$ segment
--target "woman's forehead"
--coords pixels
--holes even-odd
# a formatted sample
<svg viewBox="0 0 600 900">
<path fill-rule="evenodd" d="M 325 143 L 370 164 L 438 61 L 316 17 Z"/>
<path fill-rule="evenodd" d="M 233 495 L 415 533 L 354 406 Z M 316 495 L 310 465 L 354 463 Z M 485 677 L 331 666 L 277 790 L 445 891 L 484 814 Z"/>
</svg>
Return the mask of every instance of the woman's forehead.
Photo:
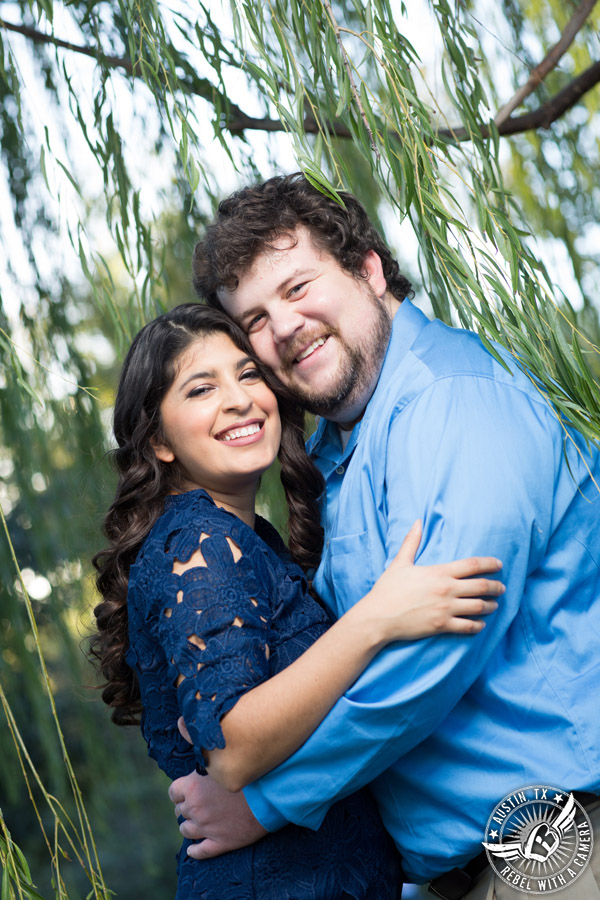
<svg viewBox="0 0 600 900">
<path fill-rule="evenodd" d="M 175 379 L 185 374 L 192 368 L 202 372 L 216 371 L 228 366 L 234 365 L 242 358 L 247 357 L 247 353 L 239 348 L 227 334 L 219 331 L 197 335 L 176 360 L 175 369 Z"/>
</svg>

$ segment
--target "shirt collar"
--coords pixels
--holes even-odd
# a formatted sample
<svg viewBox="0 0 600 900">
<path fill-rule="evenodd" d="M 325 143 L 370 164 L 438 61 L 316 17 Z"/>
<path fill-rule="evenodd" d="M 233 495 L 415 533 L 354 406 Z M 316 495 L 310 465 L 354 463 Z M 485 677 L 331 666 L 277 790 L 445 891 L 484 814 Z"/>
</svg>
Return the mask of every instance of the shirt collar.
<svg viewBox="0 0 600 900">
<path fill-rule="evenodd" d="M 405 297 L 395 315 L 392 324 L 392 331 L 376 387 L 370 399 L 361 422 L 366 422 L 378 406 L 378 401 L 394 378 L 394 374 L 402 361 L 423 329 L 429 324 L 429 318 Z"/>
</svg>

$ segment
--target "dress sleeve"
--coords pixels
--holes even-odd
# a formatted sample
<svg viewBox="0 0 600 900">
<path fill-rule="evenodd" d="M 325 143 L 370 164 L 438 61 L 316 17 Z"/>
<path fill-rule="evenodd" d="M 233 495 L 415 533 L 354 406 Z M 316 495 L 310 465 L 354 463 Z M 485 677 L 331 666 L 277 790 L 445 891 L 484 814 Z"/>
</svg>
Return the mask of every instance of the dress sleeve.
<svg viewBox="0 0 600 900">
<path fill-rule="evenodd" d="M 158 639 L 170 664 L 169 674 L 177 688 L 178 704 L 193 742 L 199 770 L 205 775 L 203 749 L 223 748 L 225 744 L 220 721 L 243 694 L 268 678 L 270 603 L 265 587 L 269 578 L 252 538 L 230 523 L 226 516 L 193 518 L 182 528 L 170 532 L 160 547 L 171 564 L 156 612 Z"/>
</svg>

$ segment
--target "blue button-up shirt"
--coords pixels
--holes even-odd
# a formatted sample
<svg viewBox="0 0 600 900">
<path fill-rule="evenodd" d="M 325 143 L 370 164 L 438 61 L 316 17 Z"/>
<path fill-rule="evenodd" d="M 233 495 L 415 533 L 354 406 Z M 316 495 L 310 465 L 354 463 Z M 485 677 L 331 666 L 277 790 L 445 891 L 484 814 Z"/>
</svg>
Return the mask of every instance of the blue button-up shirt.
<svg viewBox="0 0 600 900">
<path fill-rule="evenodd" d="M 314 585 L 330 608 L 339 616 L 368 592 L 417 518 L 423 519 L 423 535 L 417 558 L 419 564 L 439 563 L 471 555 L 493 555 L 504 561 L 501 577 L 508 589 L 478 636 L 446 635 L 415 642 L 398 642 L 381 651 L 297 753 L 244 791 L 255 816 L 270 830 L 291 822 L 317 828 L 330 803 L 370 781 L 385 823 L 401 851 L 408 880 L 424 881 L 468 860 L 480 851 L 487 819 L 499 799 L 518 788 L 534 784 L 600 791 L 600 461 L 598 452 L 567 432 L 531 381 L 507 354 L 511 375 L 485 349 L 476 335 L 429 320 L 406 299 L 395 316 L 392 335 L 377 388 L 344 451 L 335 425 L 321 420 L 310 449 L 326 480 L 325 524 L 326 544 Z"/>
</svg>

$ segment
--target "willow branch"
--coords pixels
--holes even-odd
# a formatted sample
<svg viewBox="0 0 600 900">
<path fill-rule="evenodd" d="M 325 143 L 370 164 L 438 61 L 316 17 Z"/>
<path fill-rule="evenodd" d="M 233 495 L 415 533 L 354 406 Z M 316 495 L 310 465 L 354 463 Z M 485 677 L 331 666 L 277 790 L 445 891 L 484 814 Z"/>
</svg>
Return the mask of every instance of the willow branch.
<svg viewBox="0 0 600 900">
<path fill-rule="evenodd" d="M 600 81 L 600 62 L 596 62 L 566 86 L 566 87 L 536 110 L 517 117 L 510 117 L 499 125 L 498 130 L 501 136 L 521 133 L 539 128 L 547 128 L 578 102 L 580 98 Z M 219 98 L 223 104 L 223 122 L 221 127 L 225 127 L 233 134 L 242 134 L 249 129 L 269 132 L 281 132 L 286 129 L 280 120 L 267 117 L 254 117 L 247 114 L 214 86 L 207 78 L 193 81 L 179 79 L 180 86 L 192 94 L 214 103 Z M 36 43 L 50 44 L 72 52 L 83 54 L 110 68 L 122 69 L 131 77 L 142 77 L 138 67 L 128 58 L 105 54 L 101 50 L 71 43 L 24 25 L 17 25 L 0 19 L 0 27 L 23 35 Z M 348 127 L 338 122 L 330 121 L 319 124 L 313 117 L 306 117 L 303 128 L 307 134 L 317 134 L 322 127 L 332 136 L 347 139 L 353 137 Z M 437 134 L 440 139 L 451 141 L 467 141 L 472 139 L 472 132 L 462 127 L 439 130 Z M 355 93 L 357 102 L 372 141 L 373 135 L 365 116 L 359 96 Z M 480 130 L 482 137 L 489 137 L 489 128 L 483 125 Z"/>
<path fill-rule="evenodd" d="M 241 134 L 247 130 L 256 130 L 268 132 L 281 132 L 285 130 L 281 120 L 268 117 L 256 117 L 246 114 L 240 107 L 233 103 L 207 79 L 197 79 L 193 81 L 179 78 L 179 84 L 190 94 L 201 97 L 213 103 L 218 98 L 222 101 L 224 125 L 232 134 Z M 133 77 L 142 77 L 141 71 L 129 58 L 106 54 L 99 49 L 71 43 L 28 26 L 14 24 L 0 18 L 0 28 L 20 34 L 39 44 L 49 44 L 73 52 L 85 55 L 110 68 L 121 69 Z M 328 133 L 336 137 L 351 138 L 351 132 L 345 125 L 331 122 L 326 125 Z M 305 133 L 319 133 L 319 126 L 315 118 L 307 118 L 305 122 Z"/>
<path fill-rule="evenodd" d="M 179 83 L 190 93 L 212 102 L 220 98 L 227 111 L 224 115 L 226 116 L 228 128 L 235 132 L 242 132 L 247 129 L 270 131 L 282 131 L 283 127 L 280 121 L 267 118 L 256 118 L 248 115 L 234 104 L 207 79 L 179 79 Z M 0 28 L 23 35 L 36 44 L 49 44 L 69 51 L 87 56 L 109 68 L 121 69 L 133 77 L 143 77 L 140 68 L 127 57 L 106 54 L 99 49 L 71 43 L 28 26 L 14 24 L 0 18 Z"/>
<path fill-rule="evenodd" d="M 52 35 L 46 34 L 28 26 L 11 23 L 0 18 L 0 27 L 6 30 L 21 34 L 35 43 L 51 44 L 55 46 L 91 57 L 109 67 L 123 68 L 128 74 L 136 75 L 132 61 L 129 59 L 105 54 L 98 49 L 71 43 L 60 39 Z"/>
<path fill-rule="evenodd" d="M 282 132 L 286 130 L 283 124 L 279 119 L 249 117 L 236 107 L 230 104 L 230 115 L 225 114 L 225 125 L 232 134 L 239 134 L 247 130 L 258 130 L 270 132 Z M 331 136 L 345 139 L 349 139 L 353 136 L 349 128 L 339 122 L 324 121 L 320 123 L 312 116 L 307 116 L 303 123 L 303 129 L 306 134 L 317 134 L 324 131 Z"/>
<path fill-rule="evenodd" d="M 583 0 L 561 35 L 560 39 L 551 49 L 544 58 L 531 72 L 527 81 L 498 112 L 495 118 L 495 122 L 498 127 L 510 117 L 513 111 L 521 105 L 525 98 L 533 92 L 551 70 L 555 68 L 561 58 L 571 44 L 598 0 Z"/>
<path fill-rule="evenodd" d="M 369 135 L 372 149 L 377 159 L 379 159 L 380 154 L 375 141 L 373 133 L 364 110 L 354 79 L 350 61 L 341 37 L 340 29 L 334 16 L 329 0 L 322 0 L 324 6 L 327 10 L 333 27 L 336 39 L 342 55 L 344 64 L 349 80 L 352 93 L 367 131 Z"/>
<path fill-rule="evenodd" d="M 510 117 L 498 126 L 498 131 L 501 136 L 513 135 L 541 128 L 547 129 L 577 103 L 583 95 L 600 82 L 600 60 L 591 66 L 559 92 L 537 109 L 517 117 Z M 462 127 L 439 130 L 437 137 L 447 140 L 461 142 L 471 140 L 473 136 L 472 131 Z M 490 134 L 489 126 L 481 126 L 480 131 L 481 136 L 487 138 Z"/>
</svg>

